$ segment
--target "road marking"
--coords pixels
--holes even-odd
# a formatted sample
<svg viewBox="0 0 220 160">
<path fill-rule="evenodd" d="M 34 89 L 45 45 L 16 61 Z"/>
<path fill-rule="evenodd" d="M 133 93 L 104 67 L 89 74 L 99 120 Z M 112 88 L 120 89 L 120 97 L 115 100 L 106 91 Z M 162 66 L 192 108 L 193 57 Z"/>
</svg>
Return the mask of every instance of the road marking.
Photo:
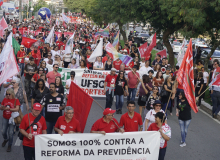
<svg viewBox="0 0 220 160">
<path fill-rule="evenodd" d="M 210 115 L 203 110 L 201 109 L 199 109 L 200 111 L 212 119 L 219 124 L 220 124 L 220 120 L 219 122 L 217 119 L 215 119 Z"/>
<path fill-rule="evenodd" d="M 17 138 L 14 146 L 20 146 L 21 145 L 21 141 L 18 136 Z"/>
</svg>

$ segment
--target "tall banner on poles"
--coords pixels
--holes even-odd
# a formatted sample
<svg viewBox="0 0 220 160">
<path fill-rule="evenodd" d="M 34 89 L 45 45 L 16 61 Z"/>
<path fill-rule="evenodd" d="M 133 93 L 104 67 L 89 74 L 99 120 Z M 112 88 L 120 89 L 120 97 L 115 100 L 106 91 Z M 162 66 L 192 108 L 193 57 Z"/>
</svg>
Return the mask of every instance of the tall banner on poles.
<svg viewBox="0 0 220 160">
<path fill-rule="evenodd" d="M 37 160 L 158 160 L 159 151 L 160 145 L 160 133 L 156 131 L 145 131 L 143 132 L 129 132 L 121 134 L 122 133 L 107 133 L 106 135 L 98 134 L 91 134 L 87 133 L 81 134 L 65 134 L 62 136 L 58 134 L 54 134 L 46 135 L 47 134 L 39 135 L 35 136 L 35 154 Z"/>
</svg>

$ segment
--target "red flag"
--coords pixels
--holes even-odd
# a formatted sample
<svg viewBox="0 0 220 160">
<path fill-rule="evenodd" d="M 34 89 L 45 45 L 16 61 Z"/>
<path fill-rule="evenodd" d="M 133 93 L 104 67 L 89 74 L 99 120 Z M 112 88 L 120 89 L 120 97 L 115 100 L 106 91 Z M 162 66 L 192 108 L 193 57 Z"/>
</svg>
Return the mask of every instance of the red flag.
<svg viewBox="0 0 220 160">
<path fill-rule="evenodd" d="M 220 74 L 218 74 L 217 76 L 216 74 L 215 81 L 211 84 L 213 85 L 220 86 Z"/>
<path fill-rule="evenodd" d="M 22 42 L 20 43 L 26 47 L 27 48 L 29 48 L 36 42 L 38 41 L 30 38 L 24 37 L 22 37 Z"/>
<path fill-rule="evenodd" d="M 65 29 L 67 28 L 66 24 L 63 20 L 63 25 Z"/>
<path fill-rule="evenodd" d="M 5 20 L 3 16 L 2 19 L 0 21 L 0 37 L 2 37 L 3 39 L 4 31 L 7 27 L 8 28 L 7 22 Z"/>
<path fill-rule="evenodd" d="M 156 33 L 155 33 L 152 39 L 151 43 L 147 49 L 146 54 L 145 52 L 145 56 L 146 58 L 144 59 L 149 60 L 151 53 L 152 49 L 156 46 Z"/>
<path fill-rule="evenodd" d="M 148 43 L 147 42 L 145 43 L 138 48 L 139 52 L 141 57 L 145 57 L 145 52 L 146 52 L 148 47 Z"/>
<path fill-rule="evenodd" d="M 85 92 L 77 85 L 73 82 L 71 82 L 69 94 L 68 100 L 67 102 L 67 106 L 72 106 L 74 110 L 74 114 L 75 118 L 80 122 L 81 129 L 83 133 L 85 128 L 87 119 L 91 108 L 91 106 L 93 102 L 93 98 L 90 96 Z"/>
<path fill-rule="evenodd" d="M 0 6 L 4 5 L 3 4 L 3 0 L 0 1 Z"/>
<path fill-rule="evenodd" d="M 183 63 L 182 63 L 179 70 L 177 74 L 177 80 L 180 85 L 183 86 L 185 95 L 187 99 L 189 104 L 195 113 L 199 112 L 198 111 L 198 109 L 196 105 L 195 95 L 194 80 L 193 63 L 192 43 L 192 40 L 191 38 L 188 47 L 186 51 L 182 62 L 185 62 Z"/>
<path fill-rule="evenodd" d="M 161 55 L 161 59 L 164 58 L 168 57 L 167 56 L 166 49 L 165 49 L 161 51 L 156 54 L 157 55 Z"/>
</svg>

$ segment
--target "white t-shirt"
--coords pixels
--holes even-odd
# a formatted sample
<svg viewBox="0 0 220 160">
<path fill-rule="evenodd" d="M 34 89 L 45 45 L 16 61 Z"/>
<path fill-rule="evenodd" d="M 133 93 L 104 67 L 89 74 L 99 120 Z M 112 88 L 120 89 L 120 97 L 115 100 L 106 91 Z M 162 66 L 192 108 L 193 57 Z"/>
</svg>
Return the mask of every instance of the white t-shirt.
<svg viewBox="0 0 220 160">
<path fill-rule="evenodd" d="M 204 83 L 207 83 L 207 79 L 209 76 L 210 75 L 206 72 L 203 72 L 203 75 Z"/>
<path fill-rule="evenodd" d="M 79 63 L 80 59 L 81 61 L 81 56 L 78 54 L 76 54 L 74 53 L 72 58 L 75 58 L 76 59 L 76 63 L 79 67 L 80 66 Z"/>
<path fill-rule="evenodd" d="M 59 51 L 51 50 L 52 57 L 50 57 L 54 60 L 56 55 L 59 55 L 60 57 L 60 51 L 58 50 Z"/>
<path fill-rule="evenodd" d="M 144 74 L 148 75 L 148 73 L 150 70 L 154 70 L 152 68 L 148 66 L 149 67 L 145 67 L 145 65 L 143 66 L 139 69 L 139 73 L 143 76 Z"/>
<path fill-rule="evenodd" d="M 70 80 L 72 79 L 68 79 L 66 82 L 66 86 L 67 84 L 69 88 L 71 84 L 71 81 L 72 83 L 73 82 L 78 85 L 77 80 L 75 78 L 73 81 Z M 66 93 L 69 94 L 69 89 L 66 89 Z"/>
<path fill-rule="evenodd" d="M 103 63 L 101 62 L 96 61 L 93 66 L 97 68 L 103 68 Z"/>
<path fill-rule="evenodd" d="M 145 66 L 145 62 L 138 62 L 140 63 L 140 67 L 141 67 Z"/>
</svg>

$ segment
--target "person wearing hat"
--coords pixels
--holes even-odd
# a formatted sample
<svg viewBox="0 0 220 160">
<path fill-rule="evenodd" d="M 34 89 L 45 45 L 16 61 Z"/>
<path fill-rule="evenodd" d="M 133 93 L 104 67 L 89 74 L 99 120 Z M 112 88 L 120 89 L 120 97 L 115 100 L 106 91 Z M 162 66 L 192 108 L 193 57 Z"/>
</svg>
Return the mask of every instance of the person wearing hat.
<svg viewBox="0 0 220 160">
<path fill-rule="evenodd" d="M 35 136 L 41 134 L 47 134 L 47 130 L 46 132 L 47 127 L 46 122 L 44 117 L 40 115 L 42 107 L 40 103 L 35 103 L 32 108 L 31 113 L 29 113 L 24 116 L 22 120 L 19 128 L 21 133 L 24 137 L 23 139 L 23 143 L 24 159 L 26 160 L 30 160 L 35 158 Z M 31 124 L 31 133 L 29 127 Z M 29 114 L 29 118 L 28 119 L 28 114 Z M 30 117 L 30 121 L 29 119 Z"/>
<path fill-rule="evenodd" d="M 155 115 L 155 123 L 153 123 L 149 126 L 148 131 L 159 131 L 160 133 L 160 147 L 158 160 L 164 160 L 166 152 L 167 145 L 167 141 L 169 141 L 171 137 L 171 129 L 169 125 L 165 123 L 164 124 L 165 118 L 165 117 L 164 113 L 160 112 L 157 112 Z"/>
<path fill-rule="evenodd" d="M 155 114 L 159 112 L 165 113 L 164 112 L 161 108 L 162 108 L 161 105 L 162 105 L 160 100 L 155 100 L 154 104 L 153 105 L 153 109 L 150 110 L 146 115 L 143 128 L 143 131 L 147 131 L 148 127 L 153 123 L 155 123 Z"/>
<path fill-rule="evenodd" d="M 90 133 L 97 133 L 106 135 L 104 134 L 109 133 L 119 132 L 123 133 L 125 129 L 119 128 L 119 124 L 117 120 L 114 117 L 113 119 L 114 115 L 114 112 L 115 114 L 116 110 L 112 110 L 111 108 L 106 108 L 103 112 L 103 117 L 97 120 L 93 125 L 91 129 Z"/>
<path fill-rule="evenodd" d="M 135 101 L 136 91 L 137 93 L 137 87 L 139 83 L 140 76 L 139 73 L 135 72 L 137 71 L 137 67 L 135 66 L 133 66 L 132 70 L 134 71 L 130 71 L 128 74 L 128 86 L 129 96 L 127 97 L 127 101 Z M 132 94 L 132 98 L 131 96 Z"/>
<path fill-rule="evenodd" d="M 77 84 L 77 80 L 75 78 L 75 71 L 71 71 L 70 74 L 70 80 L 69 78 L 66 82 L 66 87 L 65 85 L 66 89 L 66 92 L 67 96 L 66 96 L 68 100 L 70 86 L 72 81 L 73 82 L 76 84 Z"/>
<path fill-rule="evenodd" d="M 26 52 L 24 50 L 24 45 L 22 45 L 21 44 L 20 49 L 17 53 L 18 65 L 20 67 L 21 71 L 21 76 L 23 76 L 24 70 L 24 60 L 27 56 Z"/>
<path fill-rule="evenodd" d="M 163 77 L 164 81 L 167 77 L 172 76 L 170 74 L 171 70 L 170 67 L 167 67 L 165 73 L 164 72 Z M 161 67 L 161 69 L 162 69 L 162 68 Z"/>
<path fill-rule="evenodd" d="M 114 95 L 115 85 L 117 77 L 116 73 L 116 69 L 115 68 L 111 68 L 111 70 L 110 74 L 107 75 L 105 80 L 104 87 L 104 93 L 106 96 L 106 104 L 105 108 L 111 108 Z"/>
</svg>

